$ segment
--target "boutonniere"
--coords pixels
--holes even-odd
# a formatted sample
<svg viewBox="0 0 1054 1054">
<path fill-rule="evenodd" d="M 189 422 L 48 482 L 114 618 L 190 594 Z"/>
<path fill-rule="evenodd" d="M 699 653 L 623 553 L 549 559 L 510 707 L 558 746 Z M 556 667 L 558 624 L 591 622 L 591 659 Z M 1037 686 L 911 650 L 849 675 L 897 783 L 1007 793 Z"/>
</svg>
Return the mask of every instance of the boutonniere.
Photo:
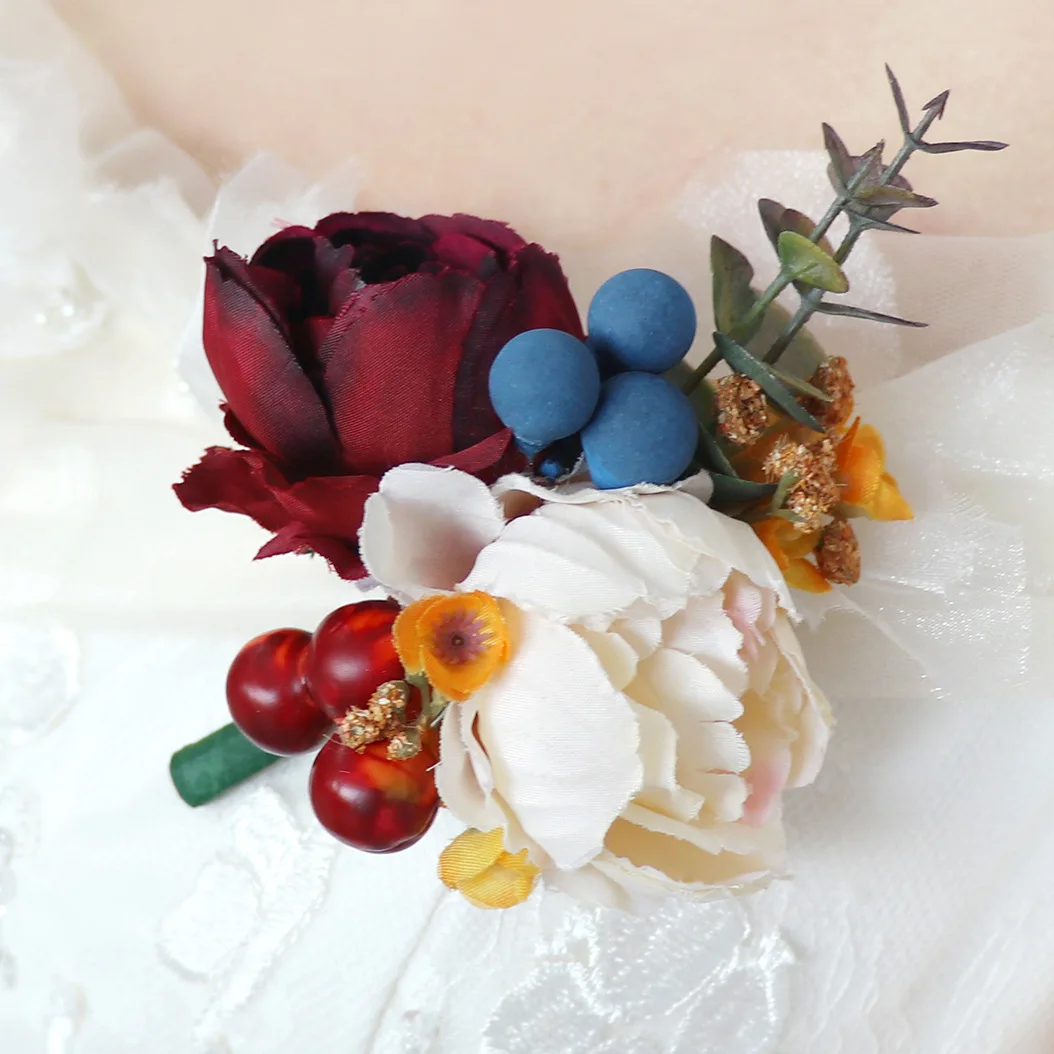
<svg viewBox="0 0 1054 1054">
<path fill-rule="evenodd" d="M 795 633 L 794 592 L 852 588 L 862 568 L 854 521 L 912 518 L 877 430 L 855 413 L 853 379 L 845 358 L 827 355 L 805 327 L 817 312 L 902 327 L 920 325 L 852 302 L 843 263 L 867 231 L 903 232 L 901 211 L 935 206 L 901 174 L 914 153 L 1002 149 L 1002 143 L 931 143 L 947 92 L 927 103 L 915 125 L 890 72 L 903 138 L 887 162 L 881 142 L 858 156 L 825 124 L 833 201 L 817 221 L 770 198 L 758 206 L 780 268 L 762 288 L 747 257 L 719 237 L 711 241 L 713 326 L 698 357 L 698 307 L 678 281 L 642 262 L 602 283 L 581 320 L 557 258 L 500 223 L 462 215 L 412 219 L 381 213 L 339 214 L 274 234 L 247 260 L 222 247 L 207 259 L 203 335 L 235 446 L 211 448 L 175 488 L 184 506 L 248 515 L 271 535 L 257 554 L 315 553 L 343 578 L 375 590 L 329 614 L 315 630 L 279 629 L 248 642 L 232 662 L 226 688 L 233 723 L 173 756 L 172 775 L 183 798 L 198 806 L 284 755 L 315 751 L 308 792 L 320 823 L 342 842 L 368 852 L 400 851 L 422 838 L 442 803 L 467 828 L 438 858 L 441 881 L 483 907 L 509 907 L 526 899 L 539 881 L 589 900 L 625 906 L 654 895 L 699 896 L 751 887 L 783 866 L 782 794 L 813 782 L 822 765 L 833 720 L 828 700 L 810 675 Z M 791 288 L 799 295 L 792 312 L 778 298 Z"/>
</svg>

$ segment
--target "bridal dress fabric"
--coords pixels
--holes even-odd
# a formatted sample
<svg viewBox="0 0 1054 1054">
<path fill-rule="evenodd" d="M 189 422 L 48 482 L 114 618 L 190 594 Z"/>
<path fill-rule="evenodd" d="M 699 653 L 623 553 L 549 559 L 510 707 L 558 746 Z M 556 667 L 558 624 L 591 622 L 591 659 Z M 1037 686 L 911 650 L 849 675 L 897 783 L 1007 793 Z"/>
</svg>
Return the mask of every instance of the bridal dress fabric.
<svg viewBox="0 0 1054 1054">
<path fill-rule="evenodd" d="M 547 892 L 506 913 L 479 911 L 438 884 L 434 861 L 457 827 L 446 817 L 411 851 L 376 858 L 338 847 L 312 820 L 305 791 L 309 758 L 286 761 L 204 810 L 184 807 L 167 781 L 169 752 L 225 722 L 225 668 L 243 640 L 278 625 L 307 626 L 357 595 L 316 560 L 291 556 L 253 563 L 263 533 L 242 517 L 182 511 L 169 487 L 207 444 L 225 442 L 196 330 L 202 256 L 213 237 L 245 253 L 279 225 L 354 207 L 355 167 L 314 185 L 277 160 L 259 157 L 219 189 L 170 142 L 133 122 L 110 85 L 42 5 L 1 0 L 0 20 L 0 1049 L 7 1054 L 265 1054 L 291 1050 L 323 1054 L 1045 1054 L 1054 1048 L 1054 692 L 1053 685 L 1054 497 L 1054 237 L 1006 239 L 868 236 L 850 263 L 853 303 L 929 321 L 928 330 L 902 330 L 821 318 L 815 331 L 830 352 L 848 355 L 862 387 L 861 411 L 886 434 L 890 464 L 917 513 L 915 521 L 862 528 L 865 579 L 853 590 L 802 600 L 804 648 L 836 711 L 837 731 L 819 784 L 788 797 L 789 871 L 760 892 L 705 904 L 661 903 L 645 918 L 585 907 Z M 546 242 L 561 255 L 582 304 L 604 277 L 629 264 L 665 268 L 686 283 L 706 314 L 708 235 L 725 236 L 761 266 L 771 258 L 753 204 L 768 195 L 815 214 L 827 203 L 821 155 L 780 152 L 717 158 L 662 219 L 605 247 Z"/>
</svg>

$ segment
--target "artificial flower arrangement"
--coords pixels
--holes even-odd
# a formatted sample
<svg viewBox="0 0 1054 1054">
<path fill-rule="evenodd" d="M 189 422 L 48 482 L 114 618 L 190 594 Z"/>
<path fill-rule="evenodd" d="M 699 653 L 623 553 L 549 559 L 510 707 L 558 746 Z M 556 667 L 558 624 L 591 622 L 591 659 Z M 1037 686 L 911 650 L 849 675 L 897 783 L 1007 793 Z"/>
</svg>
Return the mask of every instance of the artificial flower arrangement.
<svg viewBox="0 0 1054 1054">
<path fill-rule="evenodd" d="M 886 466 L 880 434 L 853 414 L 853 382 L 844 359 L 827 357 L 803 327 L 816 312 L 900 325 L 917 324 L 827 298 L 849 290 L 842 265 L 865 230 L 908 231 L 891 219 L 900 209 L 932 207 L 900 174 L 912 153 L 1002 148 L 997 142 L 929 143 L 923 138 L 946 106 L 947 92 L 929 102 L 913 128 L 896 79 L 889 73 L 904 139 L 888 165 L 881 143 L 857 157 L 824 125 L 834 201 L 818 223 L 770 199 L 759 202 L 760 216 L 781 264 L 775 280 L 758 292 L 748 259 L 721 239 L 712 238 L 713 350 L 695 369 L 684 362 L 696 336 L 696 309 L 684 287 L 661 272 L 640 267 L 608 278 L 589 303 L 585 330 L 556 257 L 501 224 L 463 215 L 414 219 L 379 213 L 340 214 L 274 234 L 246 261 L 223 247 L 207 260 L 203 336 L 236 449 L 212 447 L 175 488 L 184 506 L 246 514 L 273 535 L 257 555 L 318 553 L 338 575 L 384 593 L 334 610 L 314 631 L 279 629 L 248 642 L 233 661 L 226 685 L 232 724 L 173 755 L 172 776 L 185 801 L 200 805 L 284 755 L 317 751 L 308 789 L 317 818 L 337 839 L 368 852 L 394 852 L 418 841 L 443 803 L 468 828 L 440 855 L 439 877 L 481 907 L 509 907 L 525 900 L 539 881 L 595 902 L 625 906 L 654 895 L 702 896 L 749 887 L 779 868 L 784 848 L 781 794 L 812 782 L 822 764 L 833 718 L 827 701 L 809 675 L 795 632 L 790 588 L 820 593 L 858 580 L 861 559 L 851 519 L 906 520 L 912 511 Z M 792 284 L 801 297 L 793 315 L 775 301 Z M 825 236 L 840 215 L 849 223 L 837 248 Z"/>
</svg>

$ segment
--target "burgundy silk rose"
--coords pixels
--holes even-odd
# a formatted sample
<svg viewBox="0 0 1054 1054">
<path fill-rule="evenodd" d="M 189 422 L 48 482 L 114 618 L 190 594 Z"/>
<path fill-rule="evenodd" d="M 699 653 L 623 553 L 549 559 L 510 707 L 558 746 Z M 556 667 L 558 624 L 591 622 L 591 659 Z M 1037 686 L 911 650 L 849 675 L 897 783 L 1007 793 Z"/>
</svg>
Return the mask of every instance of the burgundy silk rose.
<svg viewBox="0 0 1054 1054">
<path fill-rule="evenodd" d="M 510 338 L 527 329 L 548 327 L 583 336 L 579 317 L 557 259 L 502 224 L 464 215 L 411 219 L 383 213 L 329 215 L 313 228 L 289 227 L 267 240 L 247 262 L 225 247 L 207 260 L 203 336 L 207 357 L 224 396 L 227 430 L 246 449 L 210 448 L 174 489 L 188 510 L 216 508 L 249 516 L 275 535 L 256 556 L 312 551 L 326 558 L 341 577 L 352 579 L 364 575 L 357 544 L 363 506 L 384 472 L 401 463 L 420 462 L 451 466 L 489 480 L 524 463 L 488 400 L 488 373 L 495 356 Z"/>
</svg>

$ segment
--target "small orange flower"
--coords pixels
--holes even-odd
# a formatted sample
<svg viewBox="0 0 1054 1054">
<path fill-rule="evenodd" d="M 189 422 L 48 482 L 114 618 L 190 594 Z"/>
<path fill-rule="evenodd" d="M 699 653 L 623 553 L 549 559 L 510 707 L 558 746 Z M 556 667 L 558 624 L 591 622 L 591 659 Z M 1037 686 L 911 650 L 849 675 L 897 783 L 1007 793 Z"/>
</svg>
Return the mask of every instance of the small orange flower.
<svg viewBox="0 0 1054 1054">
<path fill-rule="evenodd" d="M 844 504 L 874 520 L 908 520 L 913 518 L 913 511 L 900 493 L 895 478 L 885 471 L 885 449 L 880 433 L 872 425 L 861 425 L 859 417 L 839 443 L 837 452 L 838 470 L 843 487 L 841 500 Z"/>
<path fill-rule="evenodd" d="M 808 556 L 815 551 L 821 540 L 822 531 L 800 533 L 791 522 L 778 517 L 772 517 L 753 524 L 754 530 L 775 560 L 787 583 L 793 588 L 812 593 L 824 593 L 831 590 L 831 586 Z"/>
<path fill-rule="evenodd" d="M 463 701 L 481 688 L 507 660 L 509 652 L 509 638 L 507 626 L 498 601 L 487 593 L 474 592 L 464 594 L 438 595 L 415 602 L 400 613 L 393 626 L 393 640 L 408 674 L 424 673 L 435 690 L 451 701 Z"/>
<path fill-rule="evenodd" d="M 487 832 L 471 829 L 464 832 L 452 841 L 442 853 L 439 862 L 439 877 L 446 887 L 460 891 L 470 902 L 479 907 L 499 909 L 512 907 L 525 901 L 533 889 L 540 871 L 527 857 L 526 849 L 514 854 L 505 851 L 502 829 L 498 828 Z"/>
</svg>

